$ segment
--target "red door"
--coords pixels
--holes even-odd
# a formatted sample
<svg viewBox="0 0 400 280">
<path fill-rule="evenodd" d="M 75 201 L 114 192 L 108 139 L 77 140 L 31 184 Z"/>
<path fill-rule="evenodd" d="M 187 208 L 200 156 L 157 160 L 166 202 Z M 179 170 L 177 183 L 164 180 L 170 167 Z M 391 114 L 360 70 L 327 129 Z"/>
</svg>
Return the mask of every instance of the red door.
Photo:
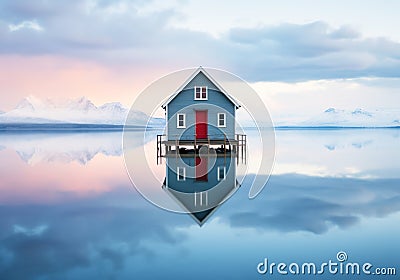
<svg viewBox="0 0 400 280">
<path fill-rule="evenodd" d="M 196 111 L 196 139 L 207 139 L 208 135 L 207 113 L 207 111 Z"/>
</svg>

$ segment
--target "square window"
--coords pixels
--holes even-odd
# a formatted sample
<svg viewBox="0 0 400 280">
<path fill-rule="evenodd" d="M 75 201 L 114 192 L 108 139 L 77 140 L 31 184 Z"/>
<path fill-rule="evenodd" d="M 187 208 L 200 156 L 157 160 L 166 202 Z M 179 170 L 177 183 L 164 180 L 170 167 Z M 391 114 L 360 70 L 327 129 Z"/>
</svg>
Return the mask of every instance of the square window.
<svg viewBox="0 0 400 280">
<path fill-rule="evenodd" d="M 226 114 L 224 113 L 218 113 L 218 127 L 226 127 Z"/>
<path fill-rule="evenodd" d="M 177 128 L 184 128 L 186 127 L 185 118 L 185 114 L 177 114 Z"/>
<path fill-rule="evenodd" d="M 197 100 L 208 100 L 208 88 L 206 86 L 202 86 L 200 87 L 196 86 L 195 88 L 194 86 L 194 99 Z"/>
</svg>

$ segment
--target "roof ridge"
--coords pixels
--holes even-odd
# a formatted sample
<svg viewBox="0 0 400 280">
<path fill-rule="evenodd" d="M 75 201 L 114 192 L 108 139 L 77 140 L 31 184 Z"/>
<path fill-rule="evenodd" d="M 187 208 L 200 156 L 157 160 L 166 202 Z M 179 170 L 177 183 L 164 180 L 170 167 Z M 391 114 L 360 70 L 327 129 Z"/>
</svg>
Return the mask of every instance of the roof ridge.
<svg viewBox="0 0 400 280">
<path fill-rule="evenodd" d="M 239 103 L 231 96 L 228 93 L 202 66 L 199 66 L 185 81 L 167 100 L 163 103 L 162 108 L 164 108 L 184 89 L 200 72 L 203 73 L 210 82 L 214 84 L 236 107 L 237 108 L 241 107 Z"/>
</svg>

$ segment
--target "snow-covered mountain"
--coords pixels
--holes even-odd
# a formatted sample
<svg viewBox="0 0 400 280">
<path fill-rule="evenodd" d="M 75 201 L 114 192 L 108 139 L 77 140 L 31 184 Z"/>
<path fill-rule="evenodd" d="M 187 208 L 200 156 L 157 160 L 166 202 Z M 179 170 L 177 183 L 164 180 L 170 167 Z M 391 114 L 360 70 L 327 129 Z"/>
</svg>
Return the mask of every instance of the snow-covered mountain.
<svg viewBox="0 0 400 280">
<path fill-rule="evenodd" d="M 346 127 L 393 127 L 400 126 L 400 110 L 379 110 L 367 111 L 359 108 L 352 111 L 350 110 L 344 110 L 333 108 L 329 108 L 322 113 L 305 121 L 298 123 L 298 125 L 303 126 L 308 126 L 321 127 L 325 126 Z"/>
<path fill-rule="evenodd" d="M 0 113 L 0 123 L 21 123 L 44 124 L 70 123 L 83 124 L 89 124 L 122 125 L 128 116 L 127 124 L 132 125 L 144 126 L 148 123 L 151 126 L 164 126 L 165 120 L 161 118 L 151 118 L 143 112 L 139 111 L 133 111 L 127 116 L 130 111 L 118 102 L 107 103 L 98 107 L 85 97 L 56 103 L 48 99 L 43 100 L 30 96 L 25 98 L 12 110 L 8 112 Z M 289 118 L 276 117 L 272 116 L 275 126 L 339 127 L 396 127 L 400 126 L 400 109 L 396 110 L 392 109 L 370 110 L 359 109 L 351 110 L 345 110 L 334 108 L 330 108 L 313 117 L 307 119 L 303 117 L 299 117 L 293 116 Z M 242 126 L 254 126 L 253 121 L 239 118 L 240 122 Z"/>
<path fill-rule="evenodd" d="M 274 127 L 353 127 L 400 127 L 400 109 L 382 109 L 368 110 L 362 109 L 346 110 L 334 108 L 329 108 L 319 114 L 312 115 L 305 110 L 302 115 L 287 113 L 282 113 L 279 115 L 271 115 Z M 255 127 L 255 123 L 253 121 L 238 113 L 237 116 L 238 123 L 243 127 Z M 262 120 L 258 120 L 258 125 L 262 127 L 271 127 L 270 123 Z"/>
<path fill-rule="evenodd" d="M 123 125 L 129 111 L 128 109 L 118 102 L 107 103 L 103 105 L 99 106 L 94 105 L 90 100 L 85 97 L 71 100 L 67 100 L 63 102 L 55 103 L 49 99 L 41 100 L 32 96 L 24 98 L 13 110 L 0 115 L 0 123 L 67 123 L 90 124 L 106 124 Z M 150 125 L 163 125 L 164 120 L 157 118 L 150 118 L 144 113 L 139 111 L 131 112 L 130 124 L 145 126 L 148 120 Z"/>
</svg>

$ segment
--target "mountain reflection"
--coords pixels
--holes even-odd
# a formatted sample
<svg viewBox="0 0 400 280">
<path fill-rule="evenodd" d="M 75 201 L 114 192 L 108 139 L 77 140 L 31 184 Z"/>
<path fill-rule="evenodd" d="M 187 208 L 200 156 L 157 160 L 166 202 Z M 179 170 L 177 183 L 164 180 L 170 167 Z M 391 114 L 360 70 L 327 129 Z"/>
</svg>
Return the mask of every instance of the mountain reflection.
<svg viewBox="0 0 400 280">
<path fill-rule="evenodd" d="M 30 133 L 0 133 L 0 149 L 9 148 L 15 150 L 22 160 L 30 165 L 34 165 L 40 163 L 66 163 L 77 162 L 82 165 L 86 165 L 90 161 L 98 154 L 102 154 L 106 156 L 122 156 L 122 131 L 112 131 L 108 132 L 101 131 L 97 132 L 67 133 L 60 132 Z M 140 147 L 152 139 L 148 137 L 143 140 L 142 133 L 135 131 L 130 131 L 132 141 L 129 144 L 129 148 Z M 152 135 L 151 131 L 147 136 Z"/>
</svg>

